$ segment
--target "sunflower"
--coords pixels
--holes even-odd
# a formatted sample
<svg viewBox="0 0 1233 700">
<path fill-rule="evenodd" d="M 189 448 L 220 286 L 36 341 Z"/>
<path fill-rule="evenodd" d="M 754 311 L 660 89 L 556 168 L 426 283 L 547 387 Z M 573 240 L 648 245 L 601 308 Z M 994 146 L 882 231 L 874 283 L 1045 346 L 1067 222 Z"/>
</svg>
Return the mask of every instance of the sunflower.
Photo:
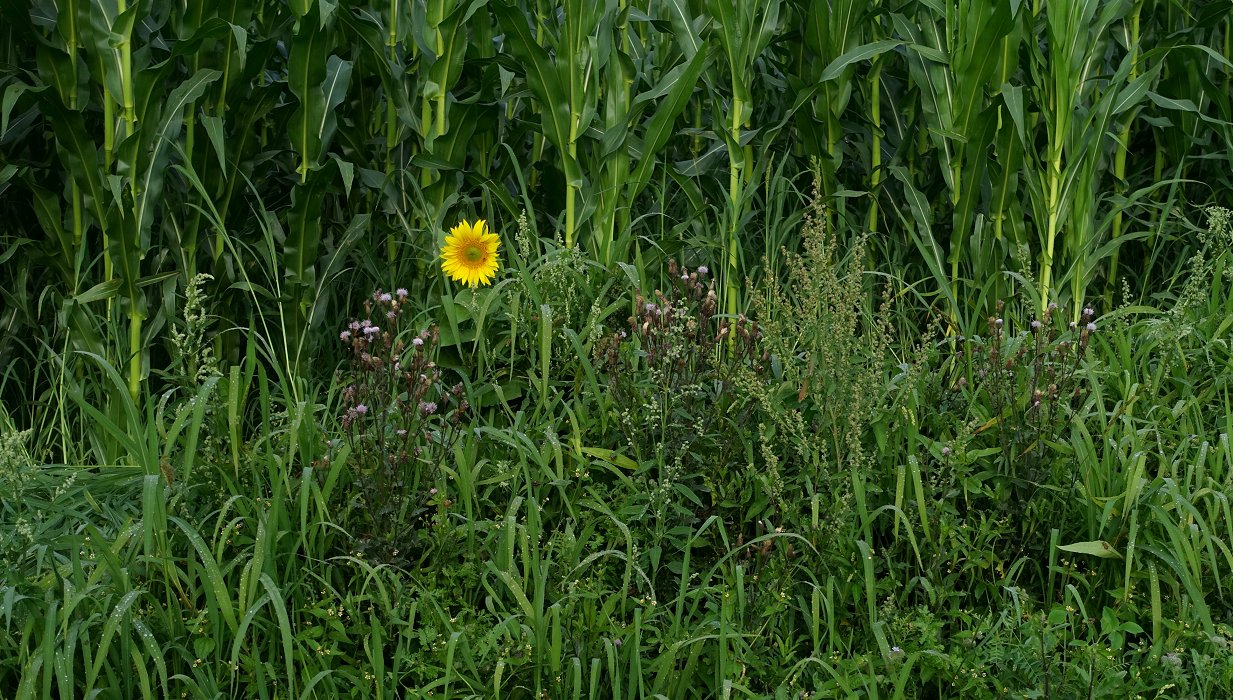
<svg viewBox="0 0 1233 700">
<path fill-rule="evenodd" d="M 497 235 L 488 230 L 485 220 L 479 220 L 473 225 L 464 220 L 452 229 L 450 234 L 446 236 L 441 252 L 443 271 L 454 280 L 474 287 L 480 284 L 490 284 L 499 266 L 497 251 L 500 241 Z"/>
</svg>

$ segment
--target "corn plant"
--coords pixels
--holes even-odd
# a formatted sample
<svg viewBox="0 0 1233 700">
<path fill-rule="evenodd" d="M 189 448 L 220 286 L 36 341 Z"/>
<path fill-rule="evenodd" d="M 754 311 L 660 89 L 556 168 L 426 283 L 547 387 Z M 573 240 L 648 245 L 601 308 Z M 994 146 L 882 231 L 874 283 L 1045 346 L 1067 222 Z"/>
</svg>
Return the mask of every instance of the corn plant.
<svg viewBox="0 0 1233 700">
<path fill-rule="evenodd" d="M 721 48 L 723 60 L 715 69 L 718 74 L 707 83 L 711 88 L 711 112 L 718 117 L 713 132 L 723 143 L 728 155 L 728 179 L 727 200 L 723 220 L 727 227 L 723 245 L 725 290 L 722 303 L 729 314 L 735 315 L 738 308 L 738 294 L 740 279 L 739 259 L 747 196 L 746 189 L 752 184 L 753 150 L 745 135 L 750 135 L 751 121 L 755 105 L 751 91 L 757 64 L 778 32 L 782 2 L 778 0 L 756 4 L 741 3 L 734 0 L 707 0 L 705 7 L 711 21 L 710 30 L 715 44 Z M 721 88 L 723 78 L 727 79 L 727 92 Z"/>
<path fill-rule="evenodd" d="M 961 2 L 945 6 L 945 11 L 923 4 L 914 18 L 895 15 L 898 32 L 909 39 L 908 64 L 910 78 L 920 94 L 923 117 L 946 191 L 946 199 L 952 211 L 948 258 L 952 286 L 959 287 L 961 261 L 973 254 L 969 244 L 975 217 L 983 203 L 981 187 L 985 183 L 988 161 L 987 154 L 993 141 L 999 116 L 989 97 L 1000 87 L 993 80 L 1013 71 L 1013 65 L 1002 67 L 999 60 L 1014 60 L 1002 51 L 1015 21 L 1010 5 L 1004 3 Z"/>
<path fill-rule="evenodd" d="M 567 248 L 573 247 L 578 219 L 578 196 L 584 185 L 584 174 L 579 165 L 579 143 L 598 114 L 599 86 L 611 55 L 611 32 L 596 33 L 602 21 L 611 18 L 615 11 L 615 0 L 603 3 L 568 2 L 562 7 L 563 23 L 539 24 L 540 33 L 533 34 L 531 24 L 525 11 L 513 5 L 497 3 L 494 10 L 502 27 L 506 32 L 510 50 L 521 62 L 529 87 L 540 103 L 543 136 L 556 148 L 565 181 L 564 239 Z M 556 55 L 550 56 L 541 42 L 549 42 Z"/>
<path fill-rule="evenodd" d="M 1124 58 L 1106 86 L 1101 84 L 1103 49 L 1108 28 L 1130 10 L 1129 2 L 1108 3 L 1084 2 L 1050 7 L 1039 20 L 1048 40 L 1048 52 L 1034 46 L 1031 52 L 1034 102 L 1039 106 L 1047 146 L 1032 177 L 1027 182 L 1040 241 L 1041 277 L 1040 290 L 1042 311 L 1049 302 L 1058 257 L 1073 265 L 1067 274 L 1072 284 L 1072 296 L 1079 296 L 1086 282 L 1092 249 L 1099 243 L 1096 222 L 1098 167 L 1108 146 L 1107 135 L 1109 121 L 1116 111 L 1128 109 L 1145 94 L 1145 80 L 1133 84 L 1126 81 L 1135 62 L 1131 55 Z M 1025 142 L 1024 153 L 1032 152 Z"/>
</svg>

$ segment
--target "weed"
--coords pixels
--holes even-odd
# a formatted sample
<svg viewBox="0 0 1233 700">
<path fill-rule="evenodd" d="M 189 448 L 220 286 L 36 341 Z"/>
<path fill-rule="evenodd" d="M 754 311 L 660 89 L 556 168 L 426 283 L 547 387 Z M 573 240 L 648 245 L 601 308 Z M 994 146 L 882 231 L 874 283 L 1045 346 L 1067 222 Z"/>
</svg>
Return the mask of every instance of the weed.
<svg viewBox="0 0 1233 700">
<path fill-rule="evenodd" d="M 434 328 L 415 333 L 402 328 L 406 291 L 401 289 L 393 293 L 377 291 L 364 304 L 365 319 L 351 321 L 338 336 L 352 354 L 349 371 L 340 377 L 342 412 L 339 422 L 348 452 L 348 465 L 357 488 L 350 508 L 360 515 L 356 542 L 359 550 L 381 561 L 410 563 L 423 554 L 422 533 L 432 501 L 448 507 L 448 497 L 437 498 L 439 468 L 467 428 L 468 404 L 460 384 L 447 385 L 434 359 L 440 334 Z"/>
</svg>

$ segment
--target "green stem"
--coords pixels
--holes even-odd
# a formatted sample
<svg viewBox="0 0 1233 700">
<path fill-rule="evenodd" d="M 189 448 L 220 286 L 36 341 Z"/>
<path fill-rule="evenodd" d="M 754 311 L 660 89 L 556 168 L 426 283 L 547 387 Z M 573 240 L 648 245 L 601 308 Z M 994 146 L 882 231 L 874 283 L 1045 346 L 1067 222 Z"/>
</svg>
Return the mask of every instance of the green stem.
<svg viewBox="0 0 1233 700">
<path fill-rule="evenodd" d="M 1047 203 L 1048 219 L 1046 234 L 1046 247 L 1042 264 L 1041 294 L 1040 309 L 1041 313 L 1047 308 L 1052 277 L 1052 270 L 1060 209 L 1059 196 L 1060 192 L 1061 150 L 1060 146 L 1054 150 L 1049 163 L 1049 190 Z"/>
<path fill-rule="evenodd" d="M 956 298 L 960 297 L 959 286 L 959 261 L 962 255 L 962 248 L 967 236 L 967 231 L 952 231 L 951 240 L 951 273 L 952 289 L 955 290 Z M 962 190 L 961 186 L 962 174 L 961 160 L 957 152 L 952 160 L 951 169 L 953 188 L 950 195 L 952 211 L 958 207 Z"/>
<path fill-rule="evenodd" d="M 70 64 L 71 85 L 73 86 L 68 95 L 68 105 L 71 110 L 76 110 L 78 106 L 77 92 L 76 88 L 78 76 L 76 59 L 79 45 L 76 22 L 77 11 L 75 2 L 70 1 L 68 8 L 68 34 L 67 47 L 69 56 L 73 58 Z M 83 237 L 83 220 L 82 215 L 83 201 L 82 194 L 75 179 L 70 178 L 70 196 L 72 209 L 73 247 L 75 255 L 81 248 Z M 78 290 L 80 270 L 75 259 L 72 263 L 73 272 L 72 279 L 72 290 L 75 294 Z M 82 259 L 79 254 L 77 259 Z"/>
<path fill-rule="evenodd" d="M 701 151 L 701 137 L 703 121 L 703 108 L 700 100 L 694 103 L 694 133 L 691 138 L 691 155 L 696 158 Z"/>
<path fill-rule="evenodd" d="M 1001 241 L 1004 235 L 1004 223 L 1006 218 L 1005 207 L 1005 198 L 1008 187 L 1003 186 L 998 201 L 994 217 L 995 239 Z M 1002 38 L 1002 49 L 1000 67 L 1000 76 L 999 85 L 1004 85 L 1009 81 L 1010 73 L 1010 36 Z M 998 105 L 998 121 L 997 128 L 999 132 L 1004 128 L 1003 120 L 1005 115 L 1005 105 Z M 1009 179 L 1009 160 L 1000 156 L 998 160 L 1002 161 L 1004 179 Z"/>
<path fill-rule="evenodd" d="M 1126 190 L 1125 179 L 1131 125 L 1136 112 L 1132 110 L 1119 133 L 1114 165 L 1115 189 L 1118 194 L 1124 194 Z M 1142 7 L 1142 0 L 1135 4 L 1130 19 L 1130 35 L 1128 43 L 1132 64 L 1127 82 L 1133 82 L 1138 76 L 1138 65 L 1140 26 L 1140 15 Z M 1106 306 L 1111 301 L 1114 287 L 1117 283 L 1120 252 L 1120 248 L 1115 245 L 1111 254 L 1106 291 Z M 1123 233 L 1124 213 L 1120 207 L 1114 214 L 1112 222 L 1111 239 L 1117 241 Z"/>
<path fill-rule="evenodd" d="M 872 124 L 870 163 L 870 183 L 871 199 L 867 223 L 867 227 L 870 232 L 877 231 L 878 221 L 877 190 L 881 181 L 881 136 L 880 101 L 880 83 L 881 61 L 875 61 L 869 77 L 870 93 L 870 104 Z"/>
<path fill-rule="evenodd" d="M 141 335 L 143 319 L 136 307 L 136 300 L 130 300 L 129 325 L 129 352 L 130 350 L 128 388 L 131 399 L 136 403 L 140 394 L 140 385 L 142 365 L 142 348 Z"/>
<path fill-rule="evenodd" d="M 565 248 L 573 249 L 576 220 L 576 187 L 567 181 L 566 186 L 566 211 L 565 234 Z M 575 117 L 571 124 L 568 152 L 571 160 L 576 160 L 577 150 L 576 142 L 577 136 L 577 118 Z"/>
<path fill-rule="evenodd" d="M 120 76 L 124 118 L 126 126 L 125 139 L 136 134 L 137 122 L 133 92 L 131 35 L 123 37 L 118 46 L 120 54 Z M 129 298 L 130 359 L 129 392 L 132 399 L 137 401 L 141 369 L 140 335 L 142 322 L 136 298 Z M 127 175 L 135 208 L 141 197 L 140 180 L 136 161 Z M 127 0 L 119 0 L 117 8 L 122 15 L 127 9 Z M 119 235 L 127 235 L 122 231 Z"/>
<path fill-rule="evenodd" d="M 131 37 L 125 36 L 118 46 L 121 56 L 121 81 L 124 116 L 127 126 L 126 138 L 136 132 L 137 121 L 133 91 L 132 70 L 132 54 Z M 118 12 L 122 14 L 127 10 L 127 0 L 118 0 Z"/>
<path fill-rule="evenodd" d="M 432 100 L 425 94 L 421 99 L 421 113 L 420 115 L 421 127 L 424 137 L 423 152 L 428 152 L 428 144 L 432 141 L 432 137 L 434 126 L 433 109 Z M 431 183 L 431 172 L 427 167 L 420 169 L 420 179 L 421 187 L 428 187 Z"/>
<path fill-rule="evenodd" d="M 529 163 L 531 170 L 528 176 L 528 188 L 533 191 L 537 188 L 539 180 L 539 172 L 534 166 L 542 159 L 545 146 L 545 136 L 539 131 L 533 132 L 531 155 Z M 544 47 L 546 30 L 544 16 L 537 2 L 536 17 L 536 32 L 535 37 L 537 46 Z M 535 101 L 529 101 L 532 116 L 538 114 L 540 110 Z"/>
<path fill-rule="evenodd" d="M 396 112 L 394 95 L 386 95 L 386 108 L 385 143 L 386 152 L 385 169 L 387 179 L 393 178 L 393 154 L 396 138 Z M 395 64 L 397 53 L 397 27 L 399 4 L 399 0 L 391 0 L 390 7 L 389 31 L 387 39 L 388 57 L 391 66 Z M 398 252 L 395 235 L 391 234 L 386 237 L 387 261 L 392 264 L 397 260 Z"/>
<path fill-rule="evenodd" d="M 444 135 L 446 130 L 446 99 L 447 95 L 446 86 L 442 85 L 438 89 L 436 100 L 437 105 L 436 114 L 437 119 L 435 137 L 440 137 Z M 444 38 L 439 26 L 436 30 L 436 49 L 438 60 L 449 60 L 443 56 L 445 52 Z"/>
<path fill-rule="evenodd" d="M 104 88 L 103 93 L 104 154 L 103 173 L 110 174 L 114 157 L 115 139 L 115 117 L 114 104 Z M 102 241 L 104 272 L 104 280 L 111 280 L 113 276 L 113 261 L 109 252 L 109 237 L 102 222 L 98 222 L 103 231 L 102 236 Z M 111 304 L 110 297 L 108 303 L 109 309 Z"/>
<path fill-rule="evenodd" d="M 744 106 L 743 101 L 735 96 L 736 88 L 735 84 L 730 129 L 730 137 L 732 145 L 729 149 L 730 163 L 729 196 L 729 224 L 727 248 L 726 303 L 727 312 L 731 317 L 737 314 L 737 280 L 738 268 L 737 237 L 741 213 L 743 173 L 744 164 L 740 160 L 747 156 L 739 146 L 741 135 L 741 116 Z M 735 83 L 736 79 L 735 73 L 733 79 Z"/>
</svg>

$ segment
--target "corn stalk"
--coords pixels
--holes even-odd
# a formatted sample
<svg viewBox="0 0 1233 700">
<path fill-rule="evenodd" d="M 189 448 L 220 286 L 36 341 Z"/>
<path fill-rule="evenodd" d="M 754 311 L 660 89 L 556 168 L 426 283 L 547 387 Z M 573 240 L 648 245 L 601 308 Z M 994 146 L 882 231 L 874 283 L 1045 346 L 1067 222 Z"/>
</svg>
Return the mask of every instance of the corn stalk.
<svg viewBox="0 0 1233 700">
<path fill-rule="evenodd" d="M 749 140 L 754 104 L 752 88 L 756 74 L 756 65 L 779 30 L 781 0 L 756 3 L 749 3 L 742 0 L 707 0 L 706 8 L 712 19 L 710 37 L 720 49 L 730 88 L 726 97 L 713 87 L 712 113 L 721 117 L 714 131 L 722 138 L 728 153 L 728 194 L 724 219 L 727 225 L 723 246 L 724 266 L 724 305 L 729 315 L 736 316 L 739 304 L 741 232 L 745 215 L 746 188 L 750 183 L 750 170 L 753 164 L 752 147 Z"/>
</svg>

